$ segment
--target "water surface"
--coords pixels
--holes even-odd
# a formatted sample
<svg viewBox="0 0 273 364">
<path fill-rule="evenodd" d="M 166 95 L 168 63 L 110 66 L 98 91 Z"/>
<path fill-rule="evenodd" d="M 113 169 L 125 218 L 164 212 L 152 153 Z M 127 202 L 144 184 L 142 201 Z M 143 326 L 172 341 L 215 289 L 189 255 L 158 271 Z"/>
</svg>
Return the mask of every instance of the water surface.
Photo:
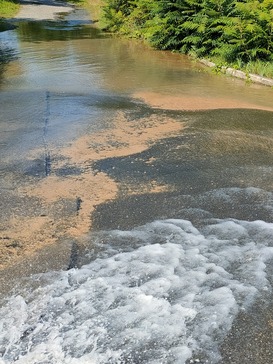
<svg viewBox="0 0 273 364">
<path fill-rule="evenodd" d="M 180 55 L 152 50 L 139 43 L 115 38 L 101 33 L 76 11 L 60 22 L 18 22 L 16 29 L 0 33 L 1 46 L 8 55 L 1 70 L 0 88 L 1 216 L 1 245 L 12 254 L 23 242 L 18 230 L 37 222 L 46 221 L 46 229 L 36 234 L 37 239 L 46 240 L 49 232 L 58 244 L 69 240 L 72 254 L 65 270 L 51 271 L 49 261 L 47 267 L 15 288 L 13 294 L 3 298 L 0 316 L 0 363 L 220 363 L 223 357 L 224 363 L 249 363 L 268 363 L 272 361 L 271 350 L 264 357 L 255 345 L 247 345 L 242 336 L 236 346 L 232 339 L 232 324 L 241 325 L 242 314 L 264 319 L 272 303 L 273 170 L 272 147 L 273 133 L 272 90 L 263 86 L 247 85 L 242 81 L 209 72 L 202 66 Z M 78 249 L 80 237 L 69 233 L 68 225 L 80 218 L 90 220 L 92 214 L 93 229 L 83 235 L 84 249 Z M 147 131 L 167 120 L 173 128 L 173 135 L 166 130 L 142 148 L 141 141 Z M 51 198 L 57 191 L 51 188 L 50 181 L 57 182 L 71 181 L 70 192 L 61 187 L 59 200 L 43 200 L 42 186 L 51 189 Z M 101 204 L 97 194 L 106 195 L 111 182 L 116 182 L 118 191 L 114 199 Z M 189 110 L 174 110 L 168 102 L 173 98 L 178 106 L 186 99 Z M 108 176 L 106 182 L 94 185 L 96 179 L 86 182 L 89 176 Z M 85 139 L 89 140 L 85 152 L 71 147 Z M 147 94 L 165 102 L 153 108 Z M 87 198 L 95 199 L 96 209 L 84 205 Z M 133 139 L 138 140 L 131 152 L 123 152 Z M 270 322 L 265 320 L 259 332 L 268 329 Z M 5 270 L 0 291 L 5 291 Z M 234 345 L 238 355 L 231 354 Z M 231 340 L 224 341 L 230 332 Z M 259 307 L 260 317 L 254 311 Z"/>
</svg>

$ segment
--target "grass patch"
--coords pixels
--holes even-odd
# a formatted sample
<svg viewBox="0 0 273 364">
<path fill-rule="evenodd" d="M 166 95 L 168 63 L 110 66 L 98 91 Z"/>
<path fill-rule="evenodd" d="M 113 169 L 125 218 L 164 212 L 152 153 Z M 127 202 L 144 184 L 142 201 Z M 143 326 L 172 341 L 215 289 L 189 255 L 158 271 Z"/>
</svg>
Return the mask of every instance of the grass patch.
<svg viewBox="0 0 273 364">
<path fill-rule="evenodd" d="M 273 64 L 272 62 L 268 62 L 256 61 L 254 62 L 249 62 L 246 66 L 246 71 L 249 73 L 257 74 L 263 77 L 273 78 Z"/>
<path fill-rule="evenodd" d="M 0 18 L 10 18 L 14 16 L 19 10 L 20 7 L 18 2 L 17 1 L 9 0 L 0 0 Z"/>
<path fill-rule="evenodd" d="M 104 0 L 72 0 L 74 3 L 83 7 L 89 12 L 91 20 L 95 23 L 98 28 L 102 29 L 105 25 L 103 21 L 103 13 L 102 8 L 104 4 Z"/>
<path fill-rule="evenodd" d="M 258 75 L 262 77 L 273 79 L 273 62 L 265 61 L 258 60 L 246 63 L 244 63 L 238 59 L 237 62 L 233 63 L 228 63 L 224 61 L 219 57 L 212 57 L 208 59 L 216 64 L 216 70 L 221 68 L 222 66 L 226 67 L 230 67 L 236 69 L 236 70 L 240 70 L 248 74 L 254 74 Z"/>
</svg>

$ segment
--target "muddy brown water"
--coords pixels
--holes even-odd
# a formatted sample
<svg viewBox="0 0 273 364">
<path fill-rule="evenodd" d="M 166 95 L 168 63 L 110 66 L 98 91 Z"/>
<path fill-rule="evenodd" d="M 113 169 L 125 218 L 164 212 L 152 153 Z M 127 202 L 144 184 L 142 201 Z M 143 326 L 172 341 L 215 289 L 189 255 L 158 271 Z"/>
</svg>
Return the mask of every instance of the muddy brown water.
<svg viewBox="0 0 273 364">
<path fill-rule="evenodd" d="M 86 249 L 86 237 L 89 233 L 112 229 L 129 229 L 157 219 L 171 218 L 188 219 L 198 226 L 202 226 L 205 218 L 231 218 L 249 221 L 260 220 L 270 223 L 273 217 L 272 191 L 273 187 L 273 92 L 271 88 L 253 84 L 222 75 L 216 75 L 199 63 L 180 55 L 150 49 L 141 43 L 117 38 L 102 33 L 87 22 L 81 11 L 76 11 L 61 21 L 17 21 L 15 29 L 0 33 L 3 65 L 0 69 L 0 176 L 0 247 L 1 259 L 0 290 L 4 292 L 10 289 L 19 276 L 56 269 L 69 269 Z M 262 329 L 246 317 L 240 319 L 222 350 L 226 356 L 225 363 L 249 363 L 242 358 L 246 349 L 252 363 L 269 363 L 272 355 L 267 343 L 271 336 L 272 325 L 267 302 L 266 312 L 259 322 L 267 322 Z M 244 330 L 249 330 L 248 341 L 254 343 L 244 348 L 238 344 L 237 335 Z M 259 354 L 260 347 L 265 347 L 268 353 Z M 225 198 L 216 195 L 229 190 Z"/>
</svg>

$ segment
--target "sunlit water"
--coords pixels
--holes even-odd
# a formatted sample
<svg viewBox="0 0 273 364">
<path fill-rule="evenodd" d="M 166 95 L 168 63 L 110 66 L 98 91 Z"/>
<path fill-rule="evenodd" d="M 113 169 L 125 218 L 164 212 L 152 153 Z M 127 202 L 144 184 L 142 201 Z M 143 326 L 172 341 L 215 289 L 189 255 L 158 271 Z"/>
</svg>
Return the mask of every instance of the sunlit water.
<svg viewBox="0 0 273 364">
<path fill-rule="evenodd" d="M 142 211 L 136 202 L 131 208 L 141 212 L 141 217 L 129 210 L 122 210 L 123 221 L 118 222 L 111 204 L 106 209 L 106 223 L 96 223 L 102 229 L 89 237 L 91 247 L 82 258 L 83 266 L 66 271 L 36 275 L 12 296 L 3 301 L 0 313 L 0 363 L 90 363 L 102 364 L 111 363 L 217 363 L 221 356 L 219 347 L 240 311 L 249 310 L 258 299 L 263 299 L 267 305 L 270 301 L 273 278 L 271 269 L 273 254 L 272 136 L 273 114 L 269 112 L 230 111 L 178 113 L 175 117 L 190 124 L 182 138 L 173 139 L 167 148 L 151 150 L 161 156 L 155 164 L 154 176 L 174 185 L 179 193 L 162 195 L 160 206 L 146 198 L 145 202 L 152 210 Z M 272 106 L 272 90 L 204 72 L 184 57 L 150 50 L 139 44 L 105 37 L 96 30 L 87 27 L 72 29 L 66 25 L 20 23 L 18 29 L 0 34 L 2 43 L 11 48 L 15 57 L 4 69 L 0 87 L 1 120 L 0 125 L 1 168 L 3 173 L 15 167 L 23 173 L 30 167 L 27 158 L 32 148 L 42 145 L 47 107 L 51 107 L 47 143 L 61 145 L 85 133 L 104 128 L 111 122 L 112 110 L 140 108 L 129 95 L 142 90 L 167 94 L 206 97 L 219 96 L 258 104 L 262 106 Z M 102 161 L 98 168 L 121 178 L 134 177 L 126 159 L 115 160 L 117 169 L 113 170 L 109 162 Z M 136 165 L 139 171 L 146 172 L 145 167 Z"/>
</svg>

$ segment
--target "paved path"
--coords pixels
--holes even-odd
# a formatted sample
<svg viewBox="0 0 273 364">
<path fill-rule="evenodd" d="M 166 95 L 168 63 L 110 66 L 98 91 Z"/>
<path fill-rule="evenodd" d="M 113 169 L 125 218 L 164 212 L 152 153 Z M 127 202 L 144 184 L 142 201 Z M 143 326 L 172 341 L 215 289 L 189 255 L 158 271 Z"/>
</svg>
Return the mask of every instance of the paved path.
<svg viewBox="0 0 273 364">
<path fill-rule="evenodd" d="M 58 14 L 72 11 L 74 9 L 73 6 L 63 2 L 51 0 L 33 0 L 35 1 L 27 0 L 20 1 L 21 7 L 19 13 L 13 18 L 18 19 L 43 20 L 52 20 L 58 17 Z"/>
</svg>

